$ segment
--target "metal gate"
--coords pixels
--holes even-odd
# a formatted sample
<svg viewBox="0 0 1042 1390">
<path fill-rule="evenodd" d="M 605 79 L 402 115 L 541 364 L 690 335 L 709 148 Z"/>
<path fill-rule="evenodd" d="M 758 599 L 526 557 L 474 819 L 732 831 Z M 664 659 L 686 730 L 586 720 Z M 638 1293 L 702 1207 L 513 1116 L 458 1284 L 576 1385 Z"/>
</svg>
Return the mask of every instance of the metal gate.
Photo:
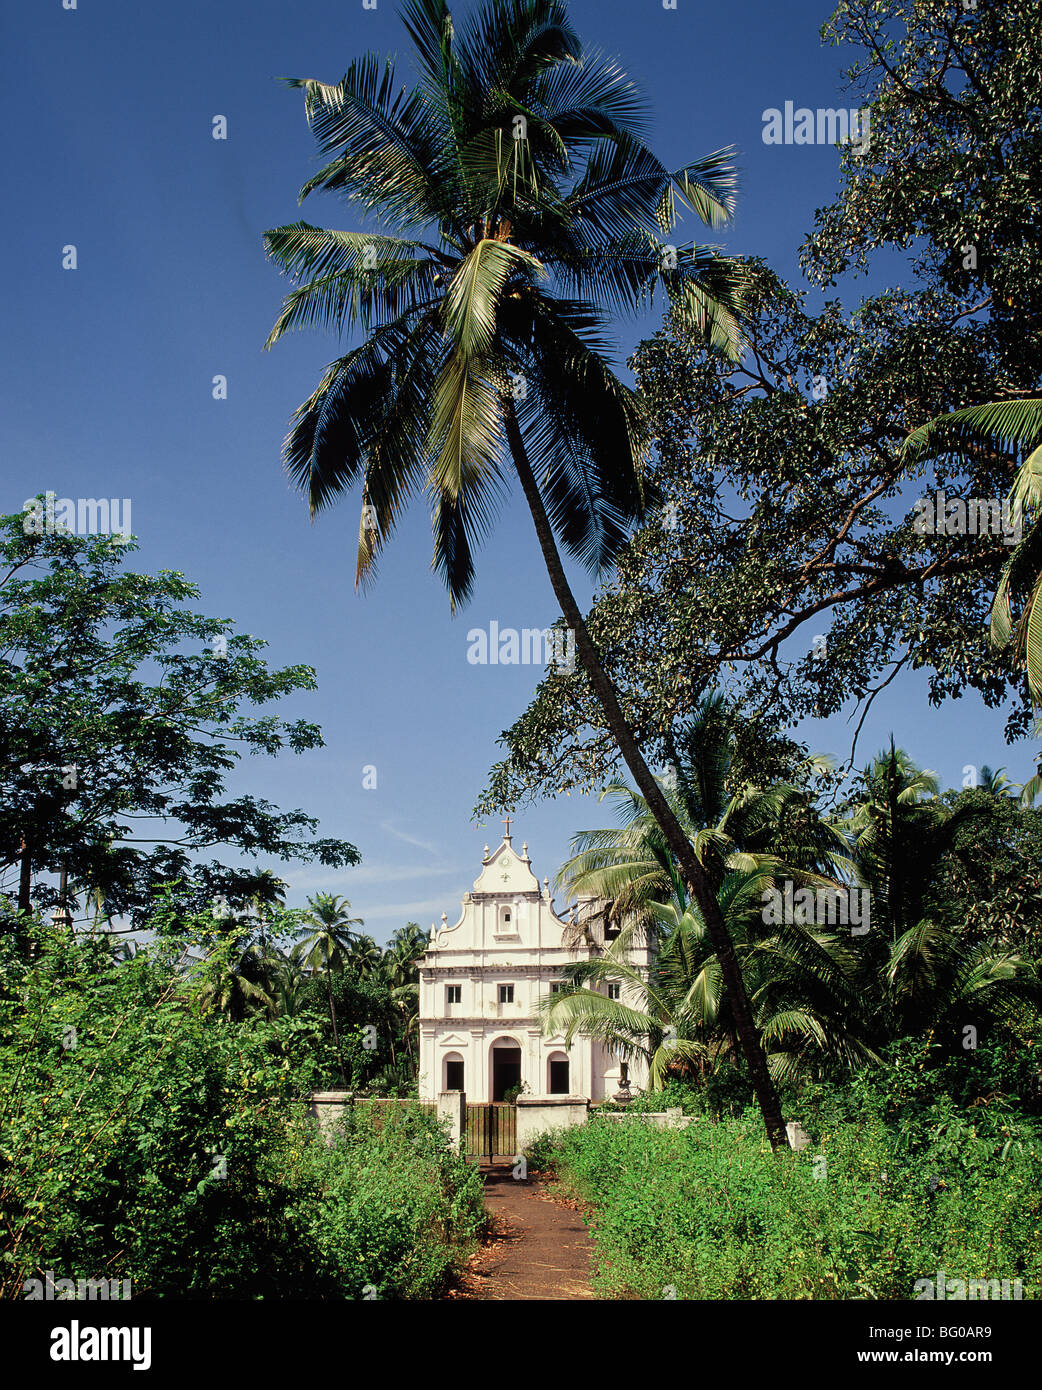
<svg viewBox="0 0 1042 1390">
<path fill-rule="evenodd" d="M 467 1104 L 467 1116 L 465 1153 L 467 1157 L 493 1162 L 497 1159 L 512 1160 L 517 1156 L 516 1139 L 516 1104 L 505 1102 L 495 1102 L 480 1104 Z"/>
</svg>

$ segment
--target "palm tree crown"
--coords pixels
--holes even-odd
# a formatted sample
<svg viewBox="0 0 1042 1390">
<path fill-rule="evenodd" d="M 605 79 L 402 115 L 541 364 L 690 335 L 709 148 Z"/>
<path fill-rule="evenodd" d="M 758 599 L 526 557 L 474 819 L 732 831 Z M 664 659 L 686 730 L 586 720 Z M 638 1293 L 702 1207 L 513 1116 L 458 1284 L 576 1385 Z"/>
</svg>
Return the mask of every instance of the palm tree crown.
<svg viewBox="0 0 1042 1390">
<path fill-rule="evenodd" d="M 293 950 L 294 958 L 302 961 L 305 967 L 315 973 L 319 971 L 336 971 L 342 969 L 355 939 L 354 927 L 363 925 L 362 919 L 350 916 L 350 903 L 347 899 L 324 893 L 320 893 L 308 899 L 307 926 L 302 927 L 298 933 L 299 939 Z"/>
<path fill-rule="evenodd" d="M 318 189 L 344 194 L 374 231 L 327 230 L 301 221 L 266 233 L 268 255 L 296 282 L 270 335 L 269 345 L 291 329 L 315 325 L 365 331 L 365 342 L 331 363 L 315 392 L 299 407 L 285 445 L 286 467 L 316 512 L 357 482 L 363 490 L 357 577 L 367 576 L 411 493 L 423 487 L 431 500 L 435 565 L 456 604 L 471 592 L 474 542 L 490 527 L 505 481 L 504 462 L 519 438 L 539 456 L 539 485 L 548 515 L 566 548 L 593 569 L 608 563 L 644 506 L 639 472 L 648 439 L 640 405 L 607 364 L 606 314 L 646 307 L 660 285 L 679 320 L 724 351 L 737 352 L 744 274 L 736 263 L 703 246 L 666 244 L 682 205 L 717 227 L 733 212 L 734 176 L 724 150 L 670 172 L 641 140 L 645 108 L 636 87 L 611 60 L 585 51 L 559 0 L 491 0 L 457 29 L 443 0 L 407 0 L 402 9 L 421 78 L 410 90 L 374 54 L 354 61 L 339 84 L 292 78 L 305 93 L 307 117 L 326 163 L 302 188 L 301 199 Z"/>
</svg>

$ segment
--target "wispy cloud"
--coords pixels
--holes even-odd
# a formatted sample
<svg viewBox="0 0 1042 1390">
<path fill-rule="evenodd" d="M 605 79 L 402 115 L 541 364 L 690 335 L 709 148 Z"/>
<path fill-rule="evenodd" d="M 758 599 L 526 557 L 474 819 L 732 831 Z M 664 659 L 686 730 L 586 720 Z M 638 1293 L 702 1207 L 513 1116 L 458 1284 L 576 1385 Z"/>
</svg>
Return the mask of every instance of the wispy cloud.
<svg viewBox="0 0 1042 1390">
<path fill-rule="evenodd" d="M 388 820 L 380 823 L 380 828 L 403 842 L 424 850 L 434 856 L 438 855 L 440 851 L 437 846 L 409 835 L 395 828 L 392 821 Z"/>
</svg>

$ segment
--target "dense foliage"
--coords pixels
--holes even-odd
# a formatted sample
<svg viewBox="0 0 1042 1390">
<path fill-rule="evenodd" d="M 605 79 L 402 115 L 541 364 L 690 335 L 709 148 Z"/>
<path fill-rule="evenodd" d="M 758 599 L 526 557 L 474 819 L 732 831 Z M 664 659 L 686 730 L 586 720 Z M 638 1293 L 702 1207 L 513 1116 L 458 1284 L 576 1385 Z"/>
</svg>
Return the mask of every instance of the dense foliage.
<svg viewBox="0 0 1042 1390">
<path fill-rule="evenodd" d="M 608 1297 L 720 1299 L 908 1299 L 916 1296 L 916 1281 L 938 1277 L 999 1280 L 1020 1280 L 1023 1299 L 1042 1298 L 1042 1125 L 1016 1111 L 1017 1095 L 976 1094 L 960 1103 L 944 1091 L 945 1077 L 922 1047 L 906 1045 L 889 1055 L 886 1071 L 860 1077 L 841 1092 L 831 1089 L 804 1094 L 801 1111 L 813 1142 L 783 1163 L 767 1149 L 754 1112 L 714 1117 L 704 1110 L 686 1129 L 658 1129 L 636 1115 L 619 1120 L 599 1119 L 538 1143 L 529 1155 L 534 1166 L 554 1172 L 562 1189 L 582 1201 L 596 1245 L 596 1288 Z"/>
<path fill-rule="evenodd" d="M 315 1138 L 305 1123 L 301 1097 L 316 1081 L 317 1027 L 301 1016 L 235 1022 L 208 1003 L 234 942 L 219 943 L 199 961 L 189 949 L 199 941 L 167 935 L 129 960 L 113 960 L 104 940 L 76 940 L 41 926 L 33 934 L 33 959 L 27 964 L 8 949 L 0 976 L 0 1289 L 5 1297 L 21 1297 L 26 1280 L 47 1278 L 130 1280 L 132 1297 L 424 1298 L 436 1293 L 483 1223 L 480 1183 L 465 1161 L 452 1153 L 433 1118 L 414 1105 L 354 1116 L 346 1139 L 331 1149 Z"/>
<path fill-rule="evenodd" d="M 267 903 L 258 904 L 255 912 L 222 924 L 222 932 L 235 942 L 205 986 L 210 1002 L 238 1021 L 254 1018 L 294 1018 L 308 1023 L 315 1037 L 312 1054 L 318 1086 L 336 1086 L 378 1095 L 416 1095 L 418 1050 L 419 961 L 427 947 L 428 935 L 412 922 L 396 929 L 383 949 L 368 935 L 354 930 L 363 920 L 349 917 L 350 903 L 321 892 L 310 898 L 305 909 L 286 909 Z"/>
<path fill-rule="evenodd" d="M 1042 900 L 1038 853 L 1042 818 L 999 773 L 982 768 L 982 785 L 940 795 L 938 779 L 891 743 L 852 779 L 846 798 L 832 808 L 821 803 L 813 784 L 828 760 L 809 760 L 797 784 L 746 782 L 727 793 L 742 721 L 714 694 L 670 742 L 673 760 L 661 782 L 716 891 L 774 1076 L 781 1082 L 811 1075 L 841 1083 L 860 1067 L 879 1065 L 884 1047 L 902 1037 L 932 1038 L 954 1054 L 972 1052 L 985 1041 L 1023 1049 L 1038 1038 L 1042 983 L 1039 948 Z M 540 1003 L 546 1030 L 597 1037 L 619 1056 L 644 1059 L 653 1091 L 671 1076 L 695 1077 L 706 1087 L 739 1063 L 730 999 L 699 905 L 690 899 L 672 853 L 642 798 L 622 783 L 603 792 L 622 824 L 580 832 L 557 878 L 570 892 L 597 895 L 612 933 L 606 944 L 564 972 L 560 988 Z M 653 947 L 649 967 L 633 964 L 630 946 L 639 939 Z"/>
</svg>

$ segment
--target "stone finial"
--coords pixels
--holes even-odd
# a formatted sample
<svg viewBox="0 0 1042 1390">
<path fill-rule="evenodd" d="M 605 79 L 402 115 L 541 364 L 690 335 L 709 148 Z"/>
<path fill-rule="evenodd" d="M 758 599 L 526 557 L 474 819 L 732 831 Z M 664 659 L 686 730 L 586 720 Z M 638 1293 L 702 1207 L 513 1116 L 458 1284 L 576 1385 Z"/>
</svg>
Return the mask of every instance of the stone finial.
<svg viewBox="0 0 1042 1390">
<path fill-rule="evenodd" d="M 443 930 L 447 920 L 447 914 L 443 912 L 441 916 L 441 921 L 443 925 Z"/>
</svg>

